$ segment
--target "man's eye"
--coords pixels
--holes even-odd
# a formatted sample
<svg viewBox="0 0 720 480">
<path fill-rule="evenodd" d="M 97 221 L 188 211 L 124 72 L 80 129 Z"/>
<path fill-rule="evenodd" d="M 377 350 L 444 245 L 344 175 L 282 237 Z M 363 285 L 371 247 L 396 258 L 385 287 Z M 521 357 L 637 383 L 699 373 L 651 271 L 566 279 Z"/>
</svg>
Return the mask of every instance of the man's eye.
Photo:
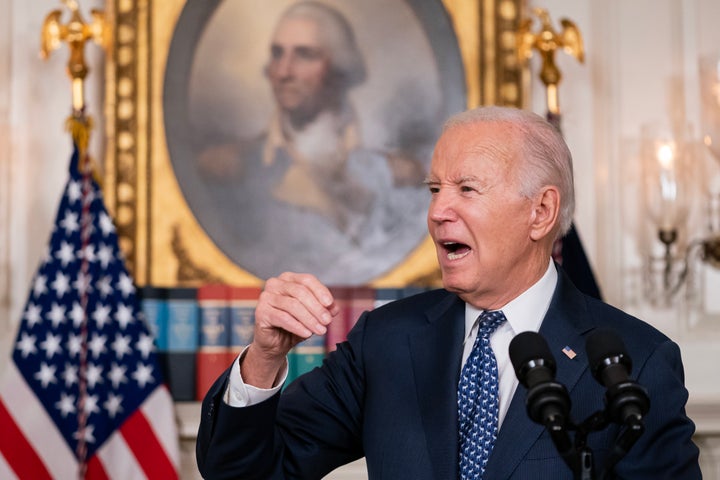
<svg viewBox="0 0 720 480">
<path fill-rule="evenodd" d="M 439 191 L 439 187 L 433 186 L 429 186 L 429 192 L 432 194 L 438 193 Z"/>
<path fill-rule="evenodd" d="M 460 191 L 464 193 L 467 193 L 476 191 L 475 188 L 474 188 L 470 186 L 464 185 L 460 187 Z"/>
<path fill-rule="evenodd" d="M 314 60 L 319 58 L 322 56 L 322 52 L 318 49 L 306 47 L 300 47 L 295 50 L 296 54 L 299 59 L 308 60 Z"/>
<path fill-rule="evenodd" d="M 283 53 L 283 49 L 281 47 L 277 46 L 272 46 L 271 49 L 271 57 L 274 61 L 282 57 Z"/>
</svg>

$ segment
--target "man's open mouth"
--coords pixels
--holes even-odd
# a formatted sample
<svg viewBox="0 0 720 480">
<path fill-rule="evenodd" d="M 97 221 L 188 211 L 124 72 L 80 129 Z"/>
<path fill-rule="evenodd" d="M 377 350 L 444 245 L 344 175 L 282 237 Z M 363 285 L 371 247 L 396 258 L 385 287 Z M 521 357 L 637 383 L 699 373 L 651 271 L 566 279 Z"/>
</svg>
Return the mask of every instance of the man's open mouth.
<svg viewBox="0 0 720 480">
<path fill-rule="evenodd" d="M 468 245 L 456 242 L 444 242 L 442 245 L 447 253 L 447 258 L 450 260 L 456 260 L 462 258 L 470 253 L 471 249 Z"/>
</svg>

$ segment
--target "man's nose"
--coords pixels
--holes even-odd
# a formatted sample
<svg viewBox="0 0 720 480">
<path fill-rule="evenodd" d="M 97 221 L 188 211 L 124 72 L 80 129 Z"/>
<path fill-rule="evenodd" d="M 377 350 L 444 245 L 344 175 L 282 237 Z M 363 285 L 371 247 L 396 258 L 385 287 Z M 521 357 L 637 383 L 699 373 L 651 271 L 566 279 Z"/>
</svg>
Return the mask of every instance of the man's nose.
<svg viewBox="0 0 720 480">
<path fill-rule="evenodd" d="M 457 215 L 454 208 L 453 196 L 451 192 L 444 190 L 440 190 L 432 194 L 432 196 L 428 211 L 428 217 L 432 222 L 439 223 L 446 221 L 451 221 L 457 218 Z"/>
<path fill-rule="evenodd" d="M 278 77 L 283 78 L 288 77 L 292 75 L 293 67 L 293 59 L 291 54 L 284 54 L 275 59 L 275 73 Z"/>
</svg>

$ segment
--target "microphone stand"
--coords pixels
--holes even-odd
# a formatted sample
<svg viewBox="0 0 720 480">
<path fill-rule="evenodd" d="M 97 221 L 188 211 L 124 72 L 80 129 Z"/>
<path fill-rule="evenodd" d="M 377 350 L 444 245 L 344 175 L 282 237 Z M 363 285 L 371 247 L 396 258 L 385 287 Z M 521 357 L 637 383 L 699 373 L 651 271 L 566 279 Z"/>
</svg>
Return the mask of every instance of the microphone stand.
<svg viewBox="0 0 720 480">
<path fill-rule="evenodd" d="M 551 420 L 545 426 L 560 455 L 573 473 L 575 480 L 595 480 L 594 458 L 593 453 L 587 442 L 588 433 L 604 430 L 610 423 L 611 416 L 607 409 L 595 412 L 578 425 L 570 421 L 567 425 L 557 421 Z M 641 417 L 633 415 L 628 417 L 622 425 L 623 429 L 604 465 L 597 480 L 604 480 L 609 479 L 614 467 L 628 452 L 644 431 L 644 424 Z M 574 442 L 571 441 L 569 432 L 575 430 Z"/>
<path fill-rule="evenodd" d="M 575 450 L 580 466 L 579 470 L 575 471 L 575 478 L 581 480 L 594 480 L 594 458 L 593 453 L 587 443 L 587 437 L 590 432 L 598 431 L 606 428 L 609 424 L 608 416 L 605 411 L 598 411 L 593 414 L 584 420 L 581 424 L 576 426 L 575 443 Z"/>
<path fill-rule="evenodd" d="M 560 455 L 573 472 L 575 473 L 580 471 L 580 459 L 577 454 L 576 449 L 571 442 L 569 432 L 564 423 L 559 418 L 555 417 L 548 422 L 545 426 L 549 433 Z"/>
<path fill-rule="evenodd" d="M 617 440 L 605 463 L 604 468 L 598 480 L 603 480 L 611 474 L 615 465 L 625 456 L 644 431 L 645 427 L 640 417 L 632 416 L 625 421 L 624 430 L 620 435 Z"/>
</svg>

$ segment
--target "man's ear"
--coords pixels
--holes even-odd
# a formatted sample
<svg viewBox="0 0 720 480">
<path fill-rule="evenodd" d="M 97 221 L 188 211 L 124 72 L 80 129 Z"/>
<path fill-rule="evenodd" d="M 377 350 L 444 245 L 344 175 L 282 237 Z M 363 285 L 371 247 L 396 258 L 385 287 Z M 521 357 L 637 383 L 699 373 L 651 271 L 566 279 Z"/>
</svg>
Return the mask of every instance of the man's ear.
<svg viewBox="0 0 720 480">
<path fill-rule="evenodd" d="M 554 232 L 558 220 L 560 208 L 560 193 L 556 186 L 549 185 L 542 188 L 540 192 L 534 197 L 533 202 L 530 227 L 530 235 L 531 239 L 536 241 L 540 240 Z"/>
</svg>

